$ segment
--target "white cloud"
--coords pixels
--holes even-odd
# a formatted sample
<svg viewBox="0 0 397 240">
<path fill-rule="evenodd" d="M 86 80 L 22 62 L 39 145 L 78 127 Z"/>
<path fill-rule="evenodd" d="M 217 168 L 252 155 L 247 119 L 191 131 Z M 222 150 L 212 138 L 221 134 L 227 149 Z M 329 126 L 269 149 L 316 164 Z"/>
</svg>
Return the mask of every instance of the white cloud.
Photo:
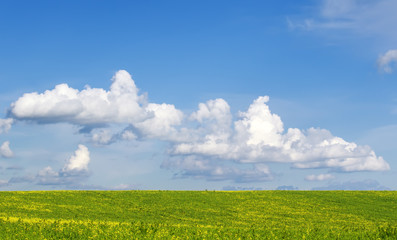
<svg viewBox="0 0 397 240">
<path fill-rule="evenodd" d="M 121 139 L 123 140 L 127 140 L 127 141 L 136 139 L 138 137 L 133 133 L 134 132 L 128 129 L 124 129 L 126 130 L 123 130 L 120 134 Z"/>
<path fill-rule="evenodd" d="M 0 178 L 0 187 L 5 186 L 9 185 L 8 184 L 8 181 L 6 180 L 1 180 Z"/>
<path fill-rule="evenodd" d="M 9 181 L 5 180 L 1 180 L 0 178 L 0 187 L 7 186 L 9 185 Z"/>
<path fill-rule="evenodd" d="M 281 134 L 283 131 L 283 124 L 279 116 L 271 113 L 269 108 L 266 104 L 269 100 L 269 96 L 264 96 L 256 99 L 249 107 L 248 112 L 241 112 L 240 116 L 242 119 L 235 122 L 235 128 L 237 137 L 239 142 L 244 142 L 248 146 L 259 146 L 276 147 L 281 147 L 282 143 L 282 138 Z"/>
<path fill-rule="evenodd" d="M 279 186 L 275 189 L 278 190 L 289 190 L 287 191 L 294 190 L 299 190 L 298 187 L 293 186 L 289 185 L 281 185 L 283 186 Z"/>
<path fill-rule="evenodd" d="M 110 190 L 135 190 L 139 188 L 139 185 L 125 184 L 120 184 L 116 186 L 110 188 Z"/>
<path fill-rule="evenodd" d="M 365 171 L 385 171 L 390 170 L 389 164 L 381 157 L 377 157 L 373 151 L 368 148 L 369 151 L 367 156 L 362 156 L 358 155 L 357 157 L 335 158 L 326 159 L 322 161 L 316 161 L 295 163 L 294 166 L 297 168 L 331 168 L 337 170 L 346 172 Z"/>
<path fill-rule="evenodd" d="M 263 188 L 253 187 L 245 187 L 235 186 L 227 185 L 229 186 L 224 186 L 222 189 L 222 190 L 227 191 L 256 191 L 263 190 Z"/>
<path fill-rule="evenodd" d="M 151 116 L 147 118 L 143 121 L 137 122 L 132 125 L 137 128 L 141 135 L 151 138 L 168 139 L 172 137 L 176 132 L 173 126 L 180 125 L 183 119 L 183 114 L 180 110 L 176 109 L 174 105 L 166 104 L 165 103 L 161 104 L 149 103 L 145 109 L 146 116 Z"/>
<path fill-rule="evenodd" d="M 145 101 L 144 96 L 139 96 L 134 82 L 128 72 L 120 69 L 112 79 L 113 82 L 109 91 L 103 89 L 87 87 L 81 91 L 72 88 L 65 84 L 59 84 L 52 90 L 48 90 L 40 94 L 35 92 L 31 93 L 26 93 L 11 105 L 10 113 L 14 118 L 24 120 L 26 119 L 41 122 L 68 122 L 81 125 L 98 124 L 103 124 L 117 122 L 131 122 L 144 119 L 145 117 L 142 110 L 142 105 Z"/>
<path fill-rule="evenodd" d="M 390 50 L 385 53 L 385 54 L 380 56 L 378 59 L 378 65 L 381 70 L 387 73 L 391 73 L 392 71 L 392 67 L 390 66 L 391 62 L 397 62 L 397 49 L 393 49 L 395 50 Z"/>
<path fill-rule="evenodd" d="M 69 185 L 77 183 L 83 178 L 88 176 L 88 165 L 90 161 L 90 154 L 88 148 L 85 146 L 80 144 L 74 154 L 68 159 L 63 168 L 58 171 L 54 170 L 49 166 L 39 171 L 35 179 L 39 185 Z"/>
<path fill-rule="evenodd" d="M 169 159 L 163 162 L 162 167 L 164 168 L 180 170 L 175 174 L 175 178 L 182 178 L 191 177 L 197 179 L 204 179 L 210 181 L 218 181 L 231 180 L 238 183 L 269 181 L 273 179 L 273 176 L 269 168 L 264 164 L 255 164 L 250 168 L 244 167 L 237 165 L 230 165 L 229 163 L 215 159 L 206 159 L 195 156 L 176 157 Z"/>
<path fill-rule="evenodd" d="M 114 135 L 107 129 L 100 129 L 96 130 L 96 129 L 91 133 L 92 135 L 92 141 L 97 144 L 102 145 L 106 145 L 111 143 L 115 141 L 115 135 Z"/>
<path fill-rule="evenodd" d="M 305 131 L 291 128 L 284 132 L 283 123 L 278 115 L 271 113 L 267 103 L 269 98 L 265 96 L 257 99 L 251 104 L 246 112 L 240 112 L 240 119 L 236 120 L 233 124 L 226 124 L 227 127 L 223 126 L 223 130 L 219 131 L 211 125 L 207 127 L 207 134 L 200 137 L 193 137 L 188 141 L 175 143 L 172 154 L 186 156 L 192 156 L 215 159 L 232 160 L 233 162 L 258 164 L 259 163 L 276 162 L 291 163 L 298 168 L 330 168 L 335 170 L 348 172 L 357 171 L 381 171 L 390 169 L 388 163 L 384 161 L 382 157 L 377 157 L 370 147 L 366 146 L 361 146 L 334 136 L 328 130 L 311 128 Z M 204 105 L 199 105 L 199 113 L 203 112 Z M 213 124 L 215 127 L 221 121 L 215 120 Z M 196 112 L 193 116 L 200 116 Z M 182 170 L 186 167 L 182 164 Z M 226 117 L 229 114 L 223 113 Z M 203 129 L 207 125 L 202 125 Z"/>
<path fill-rule="evenodd" d="M 9 141 L 5 141 L 0 147 L 0 154 L 2 157 L 9 158 L 13 157 L 14 154 L 13 153 L 9 146 L 10 142 Z"/>
<path fill-rule="evenodd" d="M 391 74 L 393 66 L 390 64 L 397 61 L 397 50 L 390 48 L 395 48 L 395 44 L 397 40 L 397 32 L 394 27 L 397 25 L 397 14 L 395 14 L 397 7 L 397 1 L 393 0 L 322 0 L 315 2 L 314 12 L 310 13 L 302 17 L 295 17 L 291 16 L 287 18 L 287 23 L 289 28 L 302 30 L 320 34 L 326 38 L 332 40 L 341 40 L 344 42 L 348 39 L 353 39 L 354 43 L 360 42 L 364 37 L 373 39 L 382 51 L 389 49 L 385 54 L 379 56 L 377 63 L 380 71 Z M 312 8 L 304 8 L 307 9 L 314 9 Z M 356 40 L 358 37 L 359 41 Z"/>
<path fill-rule="evenodd" d="M 197 122 L 200 125 L 194 129 L 185 129 L 185 131 L 179 133 L 180 135 L 189 136 L 184 138 L 182 136 L 177 140 L 181 140 L 174 146 L 173 154 L 187 154 L 194 153 L 204 155 L 221 156 L 226 154 L 229 150 L 229 144 L 228 142 L 232 132 L 231 126 L 232 122 L 232 116 L 230 112 L 230 108 L 226 101 L 222 99 L 217 99 L 215 100 L 210 100 L 205 103 L 200 103 L 198 111 L 191 114 L 190 119 Z"/>
<path fill-rule="evenodd" d="M 134 132 L 138 131 L 133 126 L 129 126 L 121 130 L 113 130 L 106 128 L 99 128 L 91 130 L 90 134 L 92 142 L 97 145 L 108 145 L 114 143 L 118 141 L 127 141 L 136 140 L 138 137 Z"/>
<path fill-rule="evenodd" d="M 55 171 L 49 166 L 39 171 L 37 175 L 35 180 L 37 180 L 38 184 L 43 185 L 58 185 L 63 184 L 65 183 L 64 179 L 61 178 L 59 174 L 59 172 Z"/>
<path fill-rule="evenodd" d="M 226 101 L 219 98 L 214 100 L 210 100 L 205 103 L 199 103 L 197 111 L 191 114 L 190 119 L 195 120 L 202 124 L 205 122 L 209 122 L 215 125 L 211 125 L 213 131 L 217 130 L 219 126 L 227 128 L 230 126 L 232 119 L 230 112 L 230 107 Z"/>
<path fill-rule="evenodd" d="M 62 171 L 67 173 L 70 172 L 76 172 L 87 171 L 88 169 L 88 165 L 90 161 L 90 154 L 87 147 L 81 144 L 80 144 L 74 154 L 74 155 L 69 158 L 68 161 L 63 168 Z"/>
<path fill-rule="evenodd" d="M 309 175 L 305 177 L 305 180 L 310 181 L 322 181 L 329 180 L 335 178 L 332 174 L 320 174 L 318 175 Z"/>
<path fill-rule="evenodd" d="M 330 18 L 334 18 L 347 15 L 351 13 L 353 9 L 357 8 L 356 0 L 326 0 L 323 2 L 322 15 Z"/>
<path fill-rule="evenodd" d="M 161 137 L 169 135 L 173 130 L 173 125 L 179 125 L 183 118 L 183 113 L 172 105 L 168 104 L 163 104 L 147 103 L 145 95 L 138 95 L 138 89 L 130 75 L 126 70 L 121 70 L 116 73 L 112 79 L 113 82 L 109 91 L 103 89 L 87 87 L 81 91 L 72 88 L 65 84 L 56 85 L 54 89 L 45 91 L 44 93 L 26 93 L 11 105 L 10 114 L 13 118 L 23 120 L 32 120 L 43 123 L 49 123 L 66 122 L 83 126 L 99 126 L 114 123 L 123 123 L 133 125 L 147 137 Z M 99 142 L 107 142 L 110 140 L 98 135 L 93 138 Z M 132 134 L 127 134 L 123 136 L 130 139 Z"/>
<path fill-rule="evenodd" d="M 336 171 L 348 172 L 357 171 L 381 171 L 390 169 L 389 165 L 382 157 L 378 157 L 369 146 L 361 146 L 332 135 L 328 130 L 313 128 L 302 130 L 291 128 L 285 129 L 280 116 L 271 112 L 268 104 L 269 96 L 261 96 L 252 102 L 247 111 L 239 112 L 237 119 L 233 118 L 228 103 L 221 98 L 198 104 L 198 109 L 186 118 L 184 113 L 170 104 L 147 103 L 145 95 L 138 95 L 138 89 L 128 72 L 121 70 L 116 73 L 109 91 L 103 89 L 87 88 L 81 91 L 71 88 L 65 84 L 58 85 L 53 89 L 40 94 L 32 93 L 25 94 L 11 105 L 10 115 L 21 120 L 32 120 L 43 123 L 65 122 L 91 128 L 90 135 L 94 143 L 104 145 L 121 140 L 148 139 L 157 139 L 169 142 L 171 146 L 169 152 L 170 158 L 163 163 L 163 167 L 176 170 L 178 176 L 204 178 L 208 180 L 263 181 L 272 179 L 272 175 L 266 164 L 270 162 L 288 163 L 297 168 L 326 168 Z M 74 172 L 83 173 L 87 168 L 89 153 L 86 147 L 79 144 L 79 148 L 63 169 L 57 172 L 59 178 Z M 110 130 L 112 125 L 123 126 L 122 130 Z M 49 168 L 42 175 L 52 176 Z"/>
<path fill-rule="evenodd" d="M 397 1 L 393 0 L 324 0 L 315 2 L 315 11 L 308 16 L 298 19 L 291 16 L 288 20 L 288 23 L 291 28 L 297 28 L 312 31 L 316 31 L 327 34 L 328 37 L 343 36 L 343 37 L 356 35 L 361 36 L 367 36 L 380 39 L 384 42 L 388 42 L 392 44 L 397 40 L 397 34 L 394 27 L 397 23 L 397 16 L 395 13 L 395 9 L 397 9 Z M 330 31 L 343 31 L 343 34 L 334 34 Z M 314 9 L 312 8 L 304 8 L 307 9 Z"/>
<path fill-rule="evenodd" d="M 14 121 L 12 118 L 9 118 L 5 119 L 0 119 L 0 134 L 3 133 L 5 133 L 9 131 Z"/>
<path fill-rule="evenodd" d="M 359 181 L 350 181 L 339 183 L 335 182 L 328 185 L 328 186 L 313 188 L 313 190 L 390 190 L 390 188 L 381 185 L 375 180 L 369 179 L 365 179 L 367 180 Z"/>
</svg>

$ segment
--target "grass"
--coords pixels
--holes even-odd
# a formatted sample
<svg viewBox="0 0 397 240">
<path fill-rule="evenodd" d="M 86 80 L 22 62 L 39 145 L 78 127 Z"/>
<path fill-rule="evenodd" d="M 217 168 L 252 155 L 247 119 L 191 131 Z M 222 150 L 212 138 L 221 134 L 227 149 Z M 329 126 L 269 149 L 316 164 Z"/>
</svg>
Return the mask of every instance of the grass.
<svg viewBox="0 0 397 240">
<path fill-rule="evenodd" d="M 29 191 L 27 192 L 0 192 L 0 235 L 2 239 L 188 239 L 335 239 L 397 239 L 397 191 L 239 191 L 235 192 L 217 191 Z"/>
</svg>

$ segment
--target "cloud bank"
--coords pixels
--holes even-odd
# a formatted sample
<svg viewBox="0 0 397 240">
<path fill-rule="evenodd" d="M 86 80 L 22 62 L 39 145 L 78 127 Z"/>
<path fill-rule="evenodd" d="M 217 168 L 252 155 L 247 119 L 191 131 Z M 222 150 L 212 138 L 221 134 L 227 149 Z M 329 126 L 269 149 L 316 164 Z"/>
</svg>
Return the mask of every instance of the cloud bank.
<svg viewBox="0 0 397 240">
<path fill-rule="evenodd" d="M 10 118 L 45 123 L 67 122 L 88 129 L 91 140 L 98 144 L 110 144 L 120 140 L 157 139 L 169 142 L 168 158 L 163 162 L 162 167 L 175 171 L 175 177 L 191 177 L 214 181 L 229 180 L 240 182 L 271 181 L 274 177 L 267 164 L 271 162 L 290 164 L 295 168 L 305 169 L 314 168 L 326 168 L 332 171 L 346 172 L 363 171 L 384 171 L 390 169 L 388 163 L 368 146 L 361 146 L 332 135 L 328 130 L 317 128 L 302 130 L 295 128 L 285 128 L 280 116 L 271 112 L 268 104 L 269 96 L 260 96 L 249 105 L 247 111 L 239 111 L 236 117 L 231 113 L 229 104 L 223 99 L 216 99 L 198 104 L 198 109 L 190 114 L 184 113 L 171 104 L 149 103 L 145 94 L 140 94 L 130 74 L 124 70 L 120 70 L 114 76 L 109 90 L 86 87 L 82 92 L 63 83 L 43 93 L 26 93 L 11 105 L 9 111 Z M 47 182 L 56 182 L 63 176 L 84 170 L 89 162 L 88 150 L 81 144 L 74 156 L 64 168 L 57 172 L 48 167 L 39 174 L 43 184 Z M 116 132 L 107 126 L 113 124 L 124 124 L 124 127 Z"/>
<path fill-rule="evenodd" d="M 297 168 L 330 168 L 336 171 L 348 172 L 359 171 L 382 171 L 390 168 L 383 158 L 376 156 L 370 147 L 357 145 L 334 136 L 328 130 L 312 128 L 304 131 L 294 128 L 284 129 L 283 123 L 278 115 L 271 113 L 267 103 L 270 99 L 266 96 L 258 98 L 251 104 L 246 112 L 240 112 L 238 119 L 233 122 L 227 103 L 223 100 L 215 100 L 219 102 L 215 105 L 213 99 L 205 104 L 200 104 L 198 111 L 192 114 L 192 118 L 199 116 L 199 130 L 195 137 L 191 138 L 187 141 L 175 143 L 171 153 L 175 155 L 192 156 L 193 158 L 178 159 L 179 165 L 190 171 L 192 166 L 191 159 L 212 159 L 211 161 L 218 159 L 229 160 L 243 164 L 262 164 L 270 162 L 290 163 Z M 200 166 L 208 166 L 209 163 L 201 164 L 202 160 L 194 160 Z"/>
</svg>

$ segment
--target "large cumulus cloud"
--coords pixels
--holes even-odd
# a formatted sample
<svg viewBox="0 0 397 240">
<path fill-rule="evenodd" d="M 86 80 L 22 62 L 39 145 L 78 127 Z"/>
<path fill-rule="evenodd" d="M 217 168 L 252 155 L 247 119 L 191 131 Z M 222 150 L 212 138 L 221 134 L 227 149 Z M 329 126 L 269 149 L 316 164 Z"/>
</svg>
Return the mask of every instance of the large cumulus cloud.
<svg viewBox="0 0 397 240">
<path fill-rule="evenodd" d="M 199 110 L 191 115 L 200 117 L 201 128 L 207 131 L 202 137 L 193 138 L 189 141 L 175 143 L 172 151 L 173 155 L 180 155 L 202 157 L 209 159 L 221 159 L 241 163 L 261 164 L 271 162 L 291 163 L 295 168 L 328 168 L 338 171 L 348 172 L 357 171 L 381 171 L 390 169 L 388 164 L 382 157 L 378 157 L 369 146 L 359 146 L 354 143 L 346 141 L 339 137 L 333 136 L 328 130 L 313 128 L 304 131 L 294 128 L 284 129 L 283 123 L 278 115 L 271 113 L 268 104 L 269 98 L 266 96 L 258 98 L 251 104 L 246 112 L 240 112 L 238 119 L 231 123 L 231 115 L 224 100 L 215 100 L 220 104 L 215 104 L 211 100 L 204 105 L 199 105 Z M 206 113 L 215 113 L 204 115 L 202 109 L 206 109 Z M 192 171 L 188 167 L 186 171 Z"/>
<path fill-rule="evenodd" d="M 162 134 L 166 134 L 172 130 L 172 126 L 180 123 L 183 115 L 181 111 L 177 110 L 173 105 L 163 104 L 147 103 L 145 95 L 139 95 L 137 88 L 129 73 L 124 70 L 120 70 L 114 76 L 109 90 L 88 87 L 81 91 L 68 86 L 67 84 L 58 84 L 53 90 L 48 90 L 43 93 L 34 92 L 25 94 L 12 104 L 9 113 L 10 117 L 20 120 L 30 120 L 42 123 L 48 123 L 67 122 L 83 126 L 99 126 L 114 123 L 129 123 L 133 125 L 137 125 L 143 133 L 155 136 Z"/>
<path fill-rule="evenodd" d="M 91 140 L 99 144 L 109 144 L 122 140 L 149 139 L 159 139 L 170 143 L 169 155 L 163 163 L 161 167 L 174 170 L 176 177 L 191 177 L 212 180 L 232 180 L 239 182 L 268 181 L 274 178 L 267 164 L 271 162 L 291 164 L 294 168 L 325 168 L 332 171 L 348 172 L 359 171 L 384 171 L 390 168 L 387 162 L 368 146 L 361 146 L 332 135 L 328 130 L 317 128 L 302 130 L 295 128 L 285 128 L 279 115 L 272 113 L 268 105 L 269 96 L 261 96 L 254 100 L 247 110 L 238 112 L 236 117 L 231 113 L 229 104 L 223 99 L 215 99 L 199 104 L 197 110 L 190 114 L 184 113 L 173 105 L 164 103 L 149 103 L 145 94 L 141 94 L 128 72 L 122 70 L 115 73 L 109 90 L 88 87 L 80 91 L 65 84 L 61 84 L 43 93 L 26 93 L 11 105 L 9 112 L 10 118 L 48 123 L 66 122 L 91 129 Z M 57 172 L 50 169 L 44 169 L 41 175 L 58 177 L 72 169 L 72 161 L 63 170 Z M 108 126 L 112 124 L 124 124 L 122 128 L 116 131 Z"/>
</svg>

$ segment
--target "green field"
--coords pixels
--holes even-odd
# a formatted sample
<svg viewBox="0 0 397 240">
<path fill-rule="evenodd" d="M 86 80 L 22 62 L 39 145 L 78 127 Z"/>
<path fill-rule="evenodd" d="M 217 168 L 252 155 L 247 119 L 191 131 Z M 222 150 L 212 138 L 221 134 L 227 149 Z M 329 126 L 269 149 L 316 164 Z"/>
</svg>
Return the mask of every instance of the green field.
<svg viewBox="0 0 397 240">
<path fill-rule="evenodd" d="M 239 191 L 235 192 L 217 191 L 29 191 L 27 192 L 0 192 L 0 239 L 240 239 L 397 239 L 397 191 Z"/>
</svg>

